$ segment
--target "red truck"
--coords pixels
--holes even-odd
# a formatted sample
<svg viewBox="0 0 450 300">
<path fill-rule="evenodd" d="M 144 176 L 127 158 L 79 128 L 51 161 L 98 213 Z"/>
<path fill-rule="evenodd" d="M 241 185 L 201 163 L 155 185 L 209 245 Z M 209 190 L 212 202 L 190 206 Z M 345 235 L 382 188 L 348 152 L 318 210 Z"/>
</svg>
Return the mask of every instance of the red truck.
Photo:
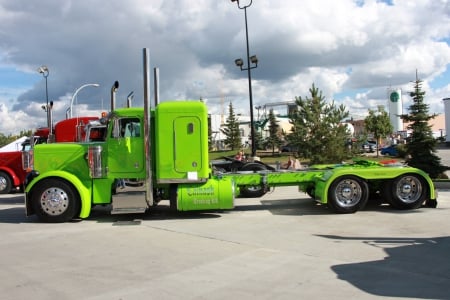
<svg viewBox="0 0 450 300">
<path fill-rule="evenodd" d="M 22 165 L 22 152 L 26 147 L 30 145 L 30 139 L 28 139 L 22 143 L 22 149 L 16 151 L 0 152 L 0 194 L 5 194 L 22 189 L 23 183 L 25 179 L 26 173 Z M 55 125 L 53 130 L 54 138 L 52 142 L 78 142 L 86 140 L 86 127 L 90 122 L 98 120 L 98 117 L 78 117 L 60 121 Z M 47 142 L 49 135 L 49 128 L 43 127 L 45 128 L 39 128 L 35 131 L 33 141 L 34 144 L 43 143 Z"/>
</svg>

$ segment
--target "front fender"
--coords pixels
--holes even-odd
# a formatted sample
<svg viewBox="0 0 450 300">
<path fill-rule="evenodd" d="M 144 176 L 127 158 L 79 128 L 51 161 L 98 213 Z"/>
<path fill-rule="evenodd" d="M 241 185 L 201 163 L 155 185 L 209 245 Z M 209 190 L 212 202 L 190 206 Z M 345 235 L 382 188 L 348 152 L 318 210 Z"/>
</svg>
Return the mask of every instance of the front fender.
<svg viewBox="0 0 450 300">
<path fill-rule="evenodd" d="M 91 199 L 92 185 L 91 181 L 82 181 L 74 175 L 65 171 L 51 171 L 34 178 L 28 185 L 25 190 L 25 200 L 27 215 L 31 214 L 32 208 L 29 197 L 35 187 L 37 187 L 42 180 L 49 178 L 60 178 L 65 180 L 71 184 L 75 188 L 79 195 L 80 199 L 80 208 L 81 206 L 79 217 L 82 218 L 86 218 L 89 216 L 91 209 Z"/>
</svg>

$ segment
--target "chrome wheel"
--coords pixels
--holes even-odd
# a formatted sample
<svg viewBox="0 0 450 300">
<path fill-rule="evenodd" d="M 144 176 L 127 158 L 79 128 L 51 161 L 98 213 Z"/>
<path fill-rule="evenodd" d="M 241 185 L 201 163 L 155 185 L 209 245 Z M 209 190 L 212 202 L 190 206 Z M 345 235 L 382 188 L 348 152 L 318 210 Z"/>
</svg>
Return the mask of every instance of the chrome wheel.
<svg viewBox="0 0 450 300">
<path fill-rule="evenodd" d="M 6 178 L 2 176 L 0 176 L 0 191 L 2 191 L 6 190 L 6 186 L 7 186 L 6 182 Z"/>
<path fill-rule="evenodd" d="M 10 192 L 12 188 L 12 185 L 10 177 L 6 173 L 2 172 L 0 172 L 0 194 L 6 194 Z"/>
<path fill-rule="evenodd" d="M 335 179 L 333 183 L 330 186 L 328 193 L 329 197 L 328 202 L 329 206 L 336 212 L 341 213 L 353 213 L 365 206 L 368 200 L 368 186 L 366 182 L 357 177 L 353 176 L 342 176 L 342 177 Z"/>
<path fill-rule="evenodd" d="M 420 175 L 416 174 L 405 174 L 398 177 L 391 181 L 387 181 L 384 185 L 384 190 L 383 192 L 384 196 L 391 206 L 398 209 L 412 209 L 420 207 L 425 200 L 426 200 L 428 196 L 429 188 L 426 181 Z"/>
<path fill-rule="evenodd" d="M 406 204 L 414 203 L 421 198 L 422 194 L 423 187 L 421 181 L 415 176 L 404 176 L 396 182 L 395 189 L 395 195 L 398 199 Z"/>
<path fill-rule="evenodd" d="M 69 198 L 66 192 L 62 189 L 56 187 L 52 187 L 45 190 L 41 195 L 40 200 L 40 204 L 43 210 L 49 215 L 53 216 L 57 216 L 63 214 L 67 210 L 69 203 Z"/>
<path fill-rule="evenodd" d="M 29 194 L 34 213 L 38 216 L 41 221 L 55 223 L 68 221 L 74 218 L 80 211 L 81 200 L 78 193 L 74 186 L 65 180 L 53 178 L 49 178 L 38 182 Z"/>
<path fill-rule="evenodd" d="M 362 197 L 362 191 L 361 187 L 357 181 L 350 179 L 340 181 L 336 188 L 334 192 L 336 199 L 337 204 L 342 207 L 349 207 L 353 206 L 358 203 Z"/>
</svg>

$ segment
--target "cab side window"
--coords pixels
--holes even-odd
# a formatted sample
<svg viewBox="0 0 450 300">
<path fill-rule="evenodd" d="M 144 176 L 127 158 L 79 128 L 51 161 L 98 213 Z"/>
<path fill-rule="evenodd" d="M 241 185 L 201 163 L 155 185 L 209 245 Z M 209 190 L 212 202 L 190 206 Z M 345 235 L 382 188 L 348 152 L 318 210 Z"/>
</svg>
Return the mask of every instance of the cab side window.
<svg viewBox="0 0 450 300">
<path fill-rule="evenodd" d="M 121 138 L 130 137 L 139 137 L 140 135 L 140 123 L 138 118 L 125 118 L 118 120 L 119 122 L 115 123 L 119 126 L 118 130 L 120 139 Z"/>
</svg>

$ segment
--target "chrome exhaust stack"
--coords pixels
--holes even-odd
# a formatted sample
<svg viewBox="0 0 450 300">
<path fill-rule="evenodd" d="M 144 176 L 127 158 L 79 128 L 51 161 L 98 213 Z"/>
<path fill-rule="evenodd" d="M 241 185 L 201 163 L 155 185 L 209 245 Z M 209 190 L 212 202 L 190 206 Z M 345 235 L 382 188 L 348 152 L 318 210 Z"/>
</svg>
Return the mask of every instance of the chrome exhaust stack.
<svg viewBox="0 0 450 300">
<path fill-rule="evenodd" d="M 111 89 L 111 111 L 114 111 L 115 109 L 116 96 L 116 92 L 119 87 L 119 82 L 117 81 L 115 81 Z"/>
<path fill-rule="evenodd" d="M 152 168 L 151 170 L 152 162 L 151 149 L 150 128 L 151 124 L 150 119 L 150 76 L 150 54 L 148 48 L 143 48 L 143 62 L 144 104 L 144 139 L 146 162 L 147 181 L 145 186 L 146 188 L 146 201 L 149 206 L 151 206 L 154 204 L 152 180 Z"/>
<path fill-rule="evenodd" d="M 134 91 L 132 91 L 127 97 L 127 108 L 130 108 L 132 105 L 132 101 L 134 97 Z"/>
</svg>

